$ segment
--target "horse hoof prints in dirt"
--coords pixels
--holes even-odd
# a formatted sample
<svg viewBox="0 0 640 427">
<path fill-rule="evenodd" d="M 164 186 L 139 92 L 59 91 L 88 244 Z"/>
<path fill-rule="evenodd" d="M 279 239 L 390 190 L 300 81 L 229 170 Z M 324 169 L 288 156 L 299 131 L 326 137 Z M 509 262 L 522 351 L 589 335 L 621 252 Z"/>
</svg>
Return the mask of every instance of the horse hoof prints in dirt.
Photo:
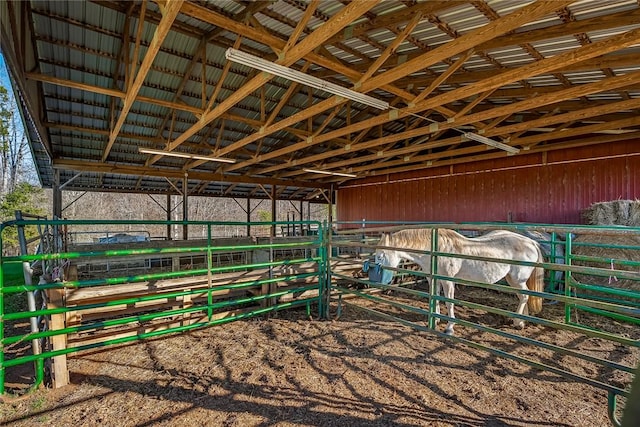
<svg viewBox="0 0 640 427">
<path fill-rule="evenodd" d="M 496 230 L 475 238 L 468 238 L 452 230 L 446 229 L 437 229 L 437 251 L 443 253 L 538 263 L 543 262 L 543 256 L 539 245 L 535 240 L 510 231 Z M 509 264 L 492 261 L 458 258 L 453 256 L 439 255 L 437 259 L 437 274 L 452 278 L 493 284 L 504 278 L 512 288 L 542 292 L 544 288 L 544 268 L 532 266 Z M 431 251 L 432 229 L 407 229 L 390 234 L 384 234 L 378 244 L 375 256 L 375 262 L 381 265 L 396 268 L 402 259 L 416 263 L 426 273 L 430 273 L 431 255 L 412 251 Z M 519 304 L 515 313 L 523 315 L 540 313 L 542 306 L 542 298 L 518 293 Z M 437 288 L 442 289 L 445 298 L 454 299 L 455 281 L 439 279 Z M 448 317 L 455 320 L 454 303 L 446 302 Z M 453 335 L 454 321 L 449 319 L 445 330 L 446 334 Z M 521 319 L 513 318 L 514 327 L 523 328 L 525 322 Z M 436 304 L 436 314 L 440 315 L 439 304 Z"/>
</svg>

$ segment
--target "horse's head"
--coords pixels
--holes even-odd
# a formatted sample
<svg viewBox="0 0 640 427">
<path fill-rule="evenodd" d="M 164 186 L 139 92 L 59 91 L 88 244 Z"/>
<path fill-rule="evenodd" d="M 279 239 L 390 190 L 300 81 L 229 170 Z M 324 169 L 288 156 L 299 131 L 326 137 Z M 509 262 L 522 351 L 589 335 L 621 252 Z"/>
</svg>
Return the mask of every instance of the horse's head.
<svg viewBox="0 0 640 427">
<path fill-rule="evenodd" d="M 374 259 L 376 265 L 384 269 L 385 266 L 396 268 L 399 264 L 401 259 L 395 250 L 383 248 L 383 246 L 393 246 L 391 237 L 388 233 L 384 233 L 377 246 Z M 383 270 L 381 281 L 384 284 L 389 284 L 393 278 L 393 270 Z"/>
</svg>

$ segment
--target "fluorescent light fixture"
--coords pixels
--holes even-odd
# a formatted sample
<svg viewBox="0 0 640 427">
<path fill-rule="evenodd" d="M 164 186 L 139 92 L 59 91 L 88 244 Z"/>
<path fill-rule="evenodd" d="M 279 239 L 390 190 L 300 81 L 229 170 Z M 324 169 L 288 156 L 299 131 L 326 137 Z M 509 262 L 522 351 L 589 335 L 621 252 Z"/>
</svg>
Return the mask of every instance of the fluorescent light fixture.
<svg viewBox="0 0 640 427">
<path fill-rule="evenodd" d="M 340 176 L 353 178 L 357 176 L 358 175 L 353 174 L 336 172 L 332 172 L 313 169 L 303 169 L 303 171 L 311 173 Z"/>
<path fill-rule="evenodd" d="M 508 152 L 514 154 L 520 153 L 520 149 L 505 144 L 486 137 L 472 132 L 465 132 L 463 135 L 470 140 L 473 140 Z"/>
<path fill-rule="evenodd" d="M 139 147 L 139 152 L 141 153 L 183 158 L 192 159 L 196 159 L 216 162 L 229 163 L 234 163 L 237 161 L 234 159 L 224 158 L 211 156 L 192 154 L 185 153 L 179 152 L 158 150 L 154 149 L 142 148 Z"/>
<path fill-rule="evenodd" d="M 390 105 L 386 102 L 367 95 L 309 75 L 293 69 L 268 61 L 261 58 L 232 48 L 228 48 L 225 53 L 225 57 L 231 61 L 275 75 L 308 86 L 366 105 L 382 110 L 388 110 Z"/>
</svg>

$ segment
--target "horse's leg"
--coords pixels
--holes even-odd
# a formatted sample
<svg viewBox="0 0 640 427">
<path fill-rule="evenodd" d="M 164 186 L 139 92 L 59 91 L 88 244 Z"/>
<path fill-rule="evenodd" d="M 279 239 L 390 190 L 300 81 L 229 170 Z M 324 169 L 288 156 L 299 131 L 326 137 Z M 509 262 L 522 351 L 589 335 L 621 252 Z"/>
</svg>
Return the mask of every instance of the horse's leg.
<svg viewBox="0 0 640 427">
<path fill-rule="evenodd" d="M 528 315 L 528 309 L 527 304 L 529 296 L 526 294 L 518 293 L 519 304 L 517 308 L 516 313 L 521 314 Z M 516 282 L 511 275 L 507 275 L 506 280 L 511 287 L 522 290 L 528 290 L 526 282 Z M 514 327 L 521 329 L 525 328 L 524 327 L 524 322 L 522 319 L 514 318 L 513 323 Z"/>
<path fill-rule="evenodd" d="M 445 299 L 446 298 L 452 299 L 454 298 L 455 284 L 451 281 L 440 280 Z M 444 303 L 447 307 L 448 315 L 451 319 L 455 319 L 454 310 L 454 304 L 448 301 Z M 445 334 L 450 335 L 454 334 L 454 320 L 449 320 L 445 329 Z"/>
<path fill-rule="evenodd" d="M 436 296 L 437 296 L 441 295 L 442 291 L 442 285 L 440 280 L 436 280 Z M 435 306 L 435 312 L 438 316 L 440 313 L 440 301 L 436 299 Z M 439 317 L 436 317 L 435 322 L 437 325 L 440 321 Z"/>
</svg>

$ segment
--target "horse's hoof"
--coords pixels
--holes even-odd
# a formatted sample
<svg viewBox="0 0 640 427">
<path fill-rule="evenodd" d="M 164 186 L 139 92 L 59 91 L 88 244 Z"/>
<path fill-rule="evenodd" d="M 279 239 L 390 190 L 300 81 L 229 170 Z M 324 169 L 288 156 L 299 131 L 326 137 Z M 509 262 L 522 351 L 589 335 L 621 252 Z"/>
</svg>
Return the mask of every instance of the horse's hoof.
<svg viewBox="0 0 640 427">
<path fill-rule="evenodd" d="M 520 321 L 521 322 L 514 322 L 514 327 L 520 330 L 523 330 L 525 325 L 524 326 L 524 322 Z"/>
<path fill-rule="evenodd" d="M 449 329 L 447 328 L 444 333 L 447 335 L 452 336 L 454 335 L 454 331 L 453 329 Z"/>
</svg>

